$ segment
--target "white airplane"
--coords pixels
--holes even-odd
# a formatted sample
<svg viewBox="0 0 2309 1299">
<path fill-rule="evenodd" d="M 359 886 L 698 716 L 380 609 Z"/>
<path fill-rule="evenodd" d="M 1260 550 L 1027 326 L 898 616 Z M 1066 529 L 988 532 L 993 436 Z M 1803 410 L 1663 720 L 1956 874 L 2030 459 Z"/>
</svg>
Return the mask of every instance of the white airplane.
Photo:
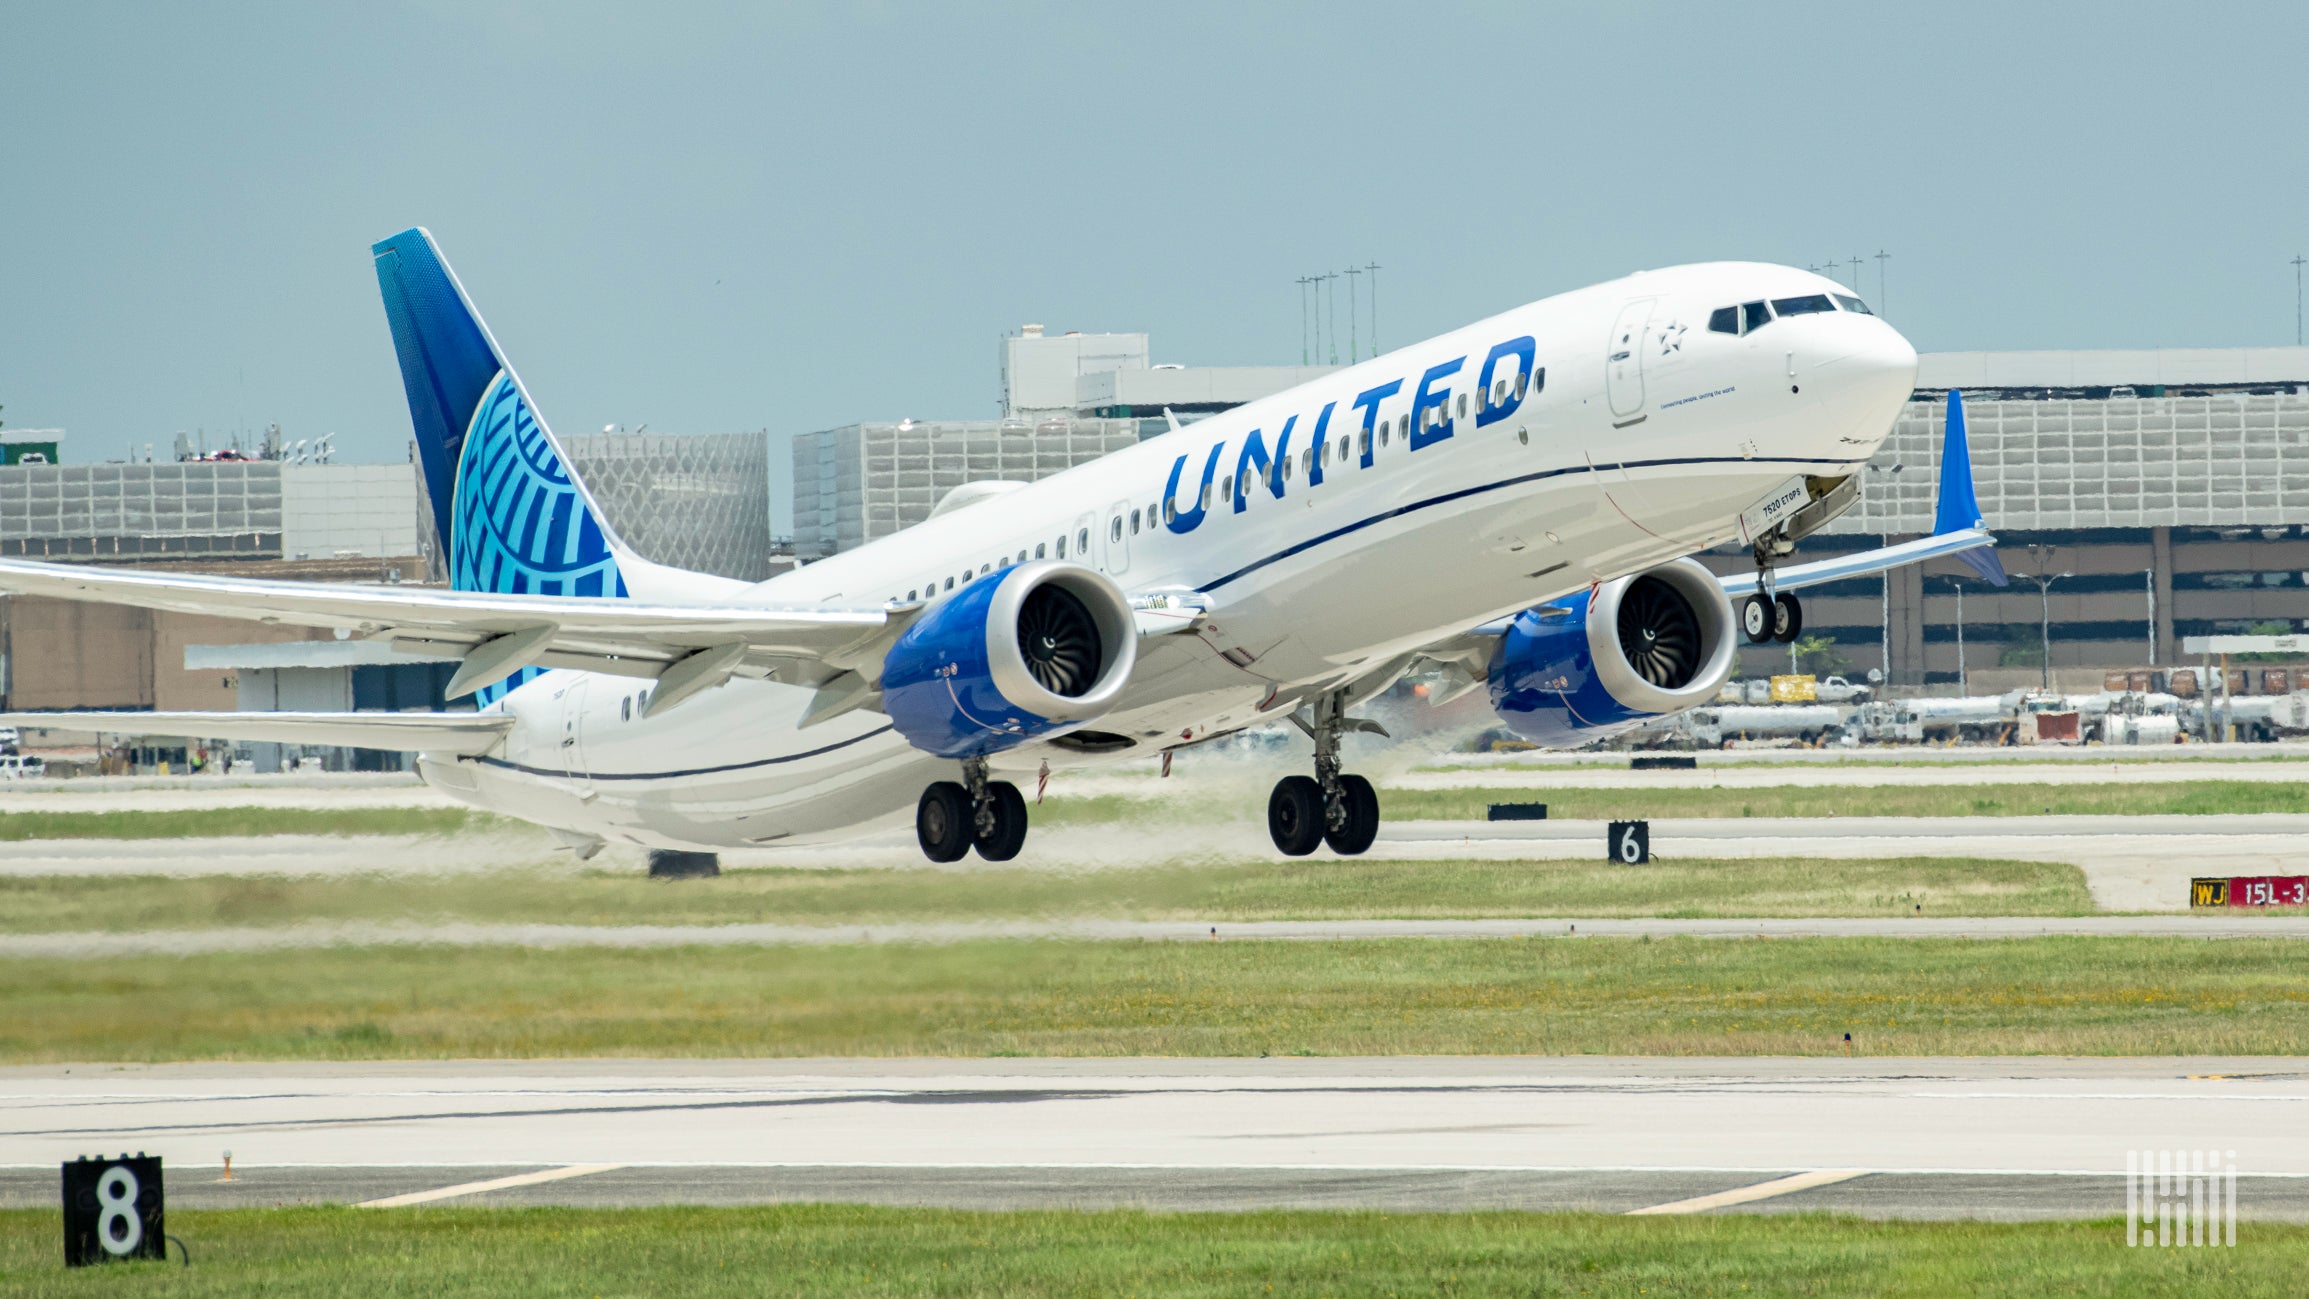
<svg viewBox="0 0 2309 1299">
<path fill-rule="evenodd" d="M 1510 727 L 1547 745 L 1572 745 L 1711 701 L 1734 665 L 1736 638 L 1793 640 L 1802 620 L 1792 589 L 1952 553 L 1996 568 L 1973 498 L 1954 393 L 1937 535 L 1842 560 L 1778 569 L 1777 559 L 1856 499 L 1862 470 L 1912 391 L 1918 360 L 1909 342 L 1834 281 L 1787 267 L 1729 262 L 1650 271 L 1518 307 L 1035 482 L 956 488 L 921 525 L 754 585 L 642 560 L 616 536 L 425 230 L 413 228 L 373 247 L 451 589 L 310 584 L 0 560 L 0 590 L 307 626 L 462 661 L 447 692 L 479 709 L 427 714 L 140 713 L 0 716 L 0 722 L 416 751 L 422 779 L 462 802 L 539 823 L 584 856 L 613 840 L 671 853 L 808 842 L 902 823 L 908 812 L 930 859 L 1015 857 L 1027 833 L 1026 803 L 1005 774 L 1133 760 L 1285 717 L 1313 738 L 1313 769 L 1272 789 L 1268 828 L 1282 853 L 1365 851 L 1381 816 L 1370 781 L 1340 769 L 1341 735 L 1378 727 L 1350 710 L 1420 664 L 1489 691 Z M 1718 579 L 1689 556 L 1735 538 L 1753 546 L 1756 576 Z"/>
</svg>

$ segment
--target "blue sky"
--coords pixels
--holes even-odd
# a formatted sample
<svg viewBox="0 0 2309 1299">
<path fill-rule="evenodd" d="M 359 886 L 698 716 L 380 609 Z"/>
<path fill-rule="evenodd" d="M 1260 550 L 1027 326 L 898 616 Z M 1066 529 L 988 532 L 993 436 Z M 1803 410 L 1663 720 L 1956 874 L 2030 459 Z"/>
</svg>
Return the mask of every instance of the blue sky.
<svg viewBox="0 0 2309 1299">
<path fill-rule="evenodd" d="M 0 20 L 0 421 L 68 428 L 70 459 L 112 459 L 183 429 L 336 432 L 347 459 L 402 459 L 408 425 L 366 246 L 413 223 L 433 230 L 555 428 L 799 432 L 858 419 L 987 417 L 996 411 L 998 338 L 1019 324 L 1150 331 L 1156 360 L 1215 365 L 1298 361 L 1301 275 L 1378 261 L 1382 341 L 1400 343 L 1527 300 L 1641 267 L 1731 256 L 1806 265 L 1888 250 L 1886 312 L 1923 349 L 2290 344 L 2295 252 L 2309 251 L 2309 170 L 2301 166 L 2309 5 L 1727 5 L 497 4 L 374 0 L 361 5 L 17 3 Z"/>
</svg>

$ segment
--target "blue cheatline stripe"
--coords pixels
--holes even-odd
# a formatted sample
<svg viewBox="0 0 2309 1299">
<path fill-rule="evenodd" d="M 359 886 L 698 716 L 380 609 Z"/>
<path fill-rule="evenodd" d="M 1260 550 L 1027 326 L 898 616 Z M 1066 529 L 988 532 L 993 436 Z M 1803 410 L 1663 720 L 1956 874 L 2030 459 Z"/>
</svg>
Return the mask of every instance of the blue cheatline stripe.
<svg viewBox="0 0 2309 1299">
<path fill-rule="evenodd" d="M 1394 518 L 1480 494 L 1560 476 L 1591 471 L 1589 465 L 1582 464 L 1526 474 L 1421 500 L 1359 520 L 1270 554 L 1199 587 L 1203 592 L 1213 591 L 1262 568 L 1354 532 Z M 1637 469 L 1668 466 L 1731 463 L 1754 465 L 1793 465 L 1849 467 L 1849 462 L 1828 458 L 1797 458 L 1687 457 L 1594 465 L 1593 471 Z"/>
<path fill-rule="evenodd" d="M 869 740 L 893 730 L 894 726 L 886 725 L 874 731 L 812 750 L 762 759 L 716 766 L 660 772 L 578 773 L 563 769 L 538 768 L 497 758 L 481 757 L 474 759 L 478 763 L 534 775 L 564 779 L 589 779 L 598 781 L 667 779 L 729 772 L 788 763 L 822 755 Z"/>
</svg>

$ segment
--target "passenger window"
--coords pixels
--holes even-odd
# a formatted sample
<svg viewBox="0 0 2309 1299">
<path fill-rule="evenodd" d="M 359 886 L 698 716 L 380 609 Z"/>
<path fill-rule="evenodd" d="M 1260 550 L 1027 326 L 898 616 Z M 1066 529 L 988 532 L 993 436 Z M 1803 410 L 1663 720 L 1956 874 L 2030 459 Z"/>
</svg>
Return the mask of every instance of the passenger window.
<svg viewBox="0 0 2309 1299">
<path fill-rule="evenodd" d="M 1055 558 L 1064 559 L 1067 554 L 1067 540 L 1063 535 L 1057 539 L 1055 546 Z"/>
<path fill-rule="evenodd" d="M 1022 564 L 1028 561 L 1028 552 L 1023 548 L 1018 554 L 1016 562 Z"/>
<path fill-rule="evenodd" d="M 1117 541 L 1121 540 L 1123 533 L 1123 522 L 1119 513 L 1111 522 L 1111 539 Z"/>
<path fill-rule="evenodd" d="M 1519 374 L 1515 382 L 1515 395 L 1519 400 L 1526 395 L 1529 375 Z"/>
<path fill-rule="evenodd" d="M 1783 318 L 1796 315 L 1832 312 L 1835 306 L 1825 293 L 1771 300 L 1775 317 Z"/>
<path fill-rule="evenodd" d="M 1509 388 L 1509 382 L 1503 378 L 1497 382 L 1493 399 L 1491 405 L 1497 406 L 1505 403 Z"/>
<path fill-rule="evenodd" d="M 1710 331 L 1734 335 L 1740 334 L 1740 308 L 1736 306 L 1727 306 L 1716 310 L 1711 314 L 1708 327 Z"/>
<path fill-rule="evenodd" d="M 945 590 L 950 591 L 954 588 L 955 578 L 950 576 L 945 579 L 944 586 Z"/>
<path fill-rule="evenodd" d="M 1383 422 L 1380 427 L 1379 440 L 1380 447 L 1383 448 L 1388 445 L 1389 435 L 1389 425 Z"/>
<path fill-rule="evenodd" d="M 633 697 L 629 695 L 621 699 L 621 721 L 631 721 Z"/>
<path fill-rule="evenodd" d="M 1211 484 L 1206 484 L 1202 489 L 1199 496 L 1199 504 L 1201 508 L 1208 509 L 1211 500 L 1212 488 Z"/>
<path fill-rule="evenodd" d="M 1166 524 L 1175 520 L 1176 515 L 1175 502 L 1166 502 L 1163 507 L 1162 516 Z"/>
<path fill-rule="evenodd" d="M 1463 392 L 1458 396 L 1458 417 L 1465 418 L 1468 414 L 1469 399 L 1467 394 Z"/>
<path fill-rule="evenodd" d="M 1302 472 L 1310 474 L 1314 465 L 1314 457 L 1315 453 L 1313 447 L 1302 453 Z"/>
<path fill-rule="evenodd" d="M 1277 463 L 1276 472 L 1282 481 L 1287 482 L 1292 478 L 1292 461 L 1286 456 Z"/>
<path fill-rule="evenodd" d="M 1088 528 L 1083 528 L 1078 531 L 1077 545 L 1078 553 L 1088 554 Z"/>
<path fill-rule="evenodd" d="M 1408 436 L 1411 417 L 1407 414 L 1398 418 L 1397 423 L 1397 436 Z"/>
<path fill-rule="evenodd" d="M 1743 333 L 1754 332 L 1768 323 L 1771 318 L 1766 303 L 1759 301 L 1743 304 L 1741 308 L 1743 320 Z"/>
<path fill-rule="evenodd" d="M 1130 531 L 1134 536 L 1140 531 L 1141 523 L 1141 512 L 1135 508 L 1130 514 Z"/>
<path fill-rule="evenodd" d="M 1536 395 L 1544 391 L 1546 375 L 1546 369 L 1543 365 L 1534 371 L 1531 383 L 1531 394 Z"/>
<path fill-rule="evenodd" d="M 982 564 L 979 571 L 980 575 L 984 575 L 990 572 L 992 567 L 991 563 Z"/>
<path fill-rule="evenodd" d="M 919 595 L 918 590 L 910 589 L 907 593 L 906 600 L 910 602 L 919 599 Z"/>
<path fill-rule="evenodd" d="M 1841 294 L 1833 294 L 1833 298 L 1843 310 L 1860 314 L 1873 314 L 1870 308 L 1861 300 L 1853 296 Z"/>
</svg>

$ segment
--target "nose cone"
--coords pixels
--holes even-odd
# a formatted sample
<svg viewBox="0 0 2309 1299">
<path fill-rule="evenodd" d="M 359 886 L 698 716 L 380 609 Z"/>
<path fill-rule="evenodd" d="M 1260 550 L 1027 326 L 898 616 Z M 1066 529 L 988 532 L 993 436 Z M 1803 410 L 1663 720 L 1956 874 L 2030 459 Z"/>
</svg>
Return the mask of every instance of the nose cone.
<svg viewBox="0 0 2309 1299">
<path fill-rule="evenodd" d="M 1860 459 L 1875 452 L 1914 390 L 1918 371 L 1918 356 L 1912 345 L 1896 330 L 1878 318 L 1840 313 L 1815 341 L 1816 364 L 1798 369 L 1810 372 L 1804 380 L 1823 417 L 1820 425 L 1831 442 L 1828 454 Z"/>
</svg>

